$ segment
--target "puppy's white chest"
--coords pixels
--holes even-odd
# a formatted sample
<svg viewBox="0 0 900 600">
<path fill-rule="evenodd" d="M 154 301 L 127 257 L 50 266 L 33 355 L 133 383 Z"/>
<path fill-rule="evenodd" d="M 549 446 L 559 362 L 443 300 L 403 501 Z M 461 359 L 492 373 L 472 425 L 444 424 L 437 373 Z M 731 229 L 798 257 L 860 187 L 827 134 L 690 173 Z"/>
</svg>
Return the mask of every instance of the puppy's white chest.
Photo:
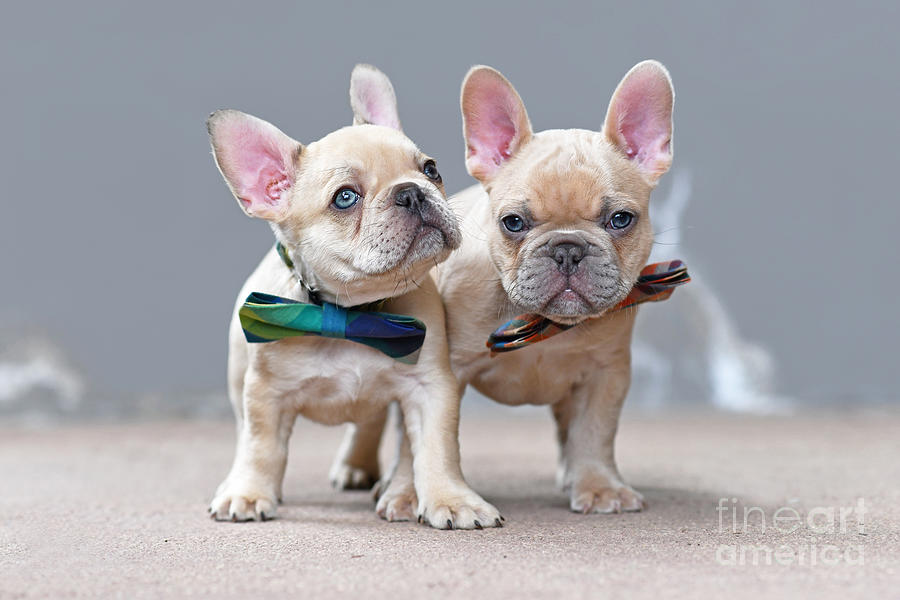
<svg viewBox="0 0 900 600">
<path fill-rule="evenodd" d="M 366 419 L 368 415 L 374 415 L 395 398 L 397 381 L 404 366 L 370 348 L 344 340 L 305 337 L 292 340 L 287 340 L 254 348 L 257 357 L 249 362 L 270 384 L 275 396 L 289 408 L 309 419 L 330 425 Z"/>
<path fill-rule="evenodd" d="M 584 380 L 593 361 L 573 360 L 569 353 L 555 353 L 551 347 L 532 347 L 489 358 L 485 356 L 476 363 L 470 383 L 482 393 L 499 402 L 512 405 L 529 404 L 552 404 L 569 395 L 573 387 Z"/>
<path fill-rule="evenodd" d="M 461 369 L 460 377 L 466 380 L 482 393 L 499 402 L 512 405 L 529 404 L 554 404 L 570 396 L 574 388 L 586 384 L 590 385 L 600 380 L 608 368 L 619 370 L 629 362 L 631 333 L 633 315 L 622 314 L 610 319 L 586 322 L 544 341 L 513 351 L 492 356 L 479 349 L 473 361 Z"/>
</svg>

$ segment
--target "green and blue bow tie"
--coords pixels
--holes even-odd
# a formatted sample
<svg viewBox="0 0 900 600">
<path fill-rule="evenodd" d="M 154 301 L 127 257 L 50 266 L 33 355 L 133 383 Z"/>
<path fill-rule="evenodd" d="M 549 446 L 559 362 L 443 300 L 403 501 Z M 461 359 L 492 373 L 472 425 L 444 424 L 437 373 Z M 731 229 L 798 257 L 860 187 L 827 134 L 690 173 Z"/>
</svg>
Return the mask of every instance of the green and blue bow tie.
<svg viewBox="0 0 900 600">
<path fill-rule="evenodd" d="M 414 317 L 366 310 L 364 306 L 350 309 L 319 300 L 318 293 L 297 277 L 315 304 L 311 304 L 260 292 L 251 293 L 239 310 L 239 319 L 248 343 L 268 343 L 288 338 L 310 335 L 349 340 L 372 347 L 401 362 L 409 364 L 416 363 L 427 332 L 425 324 Z M 277 252 L 287 267 L 293 272 L 294 264 L 281 242 L 276 245 Z"/>
<path fill-rule="evenodd" d="M 308 304 L 269 294 L 254 292 L 249 295 L 239 311 L 239 317 L 246 339 L 250 343 L 265 343 L 292 337 L 311 335 L 349 340 L 372 347 L 401 362 L 413 364 L 417 361 L 420 348 L 424 342 L 426 327 L 421 321 L 412 317 L 387 313 L 351 310 L 326 302 L 319 305 Z"/>
</svg>

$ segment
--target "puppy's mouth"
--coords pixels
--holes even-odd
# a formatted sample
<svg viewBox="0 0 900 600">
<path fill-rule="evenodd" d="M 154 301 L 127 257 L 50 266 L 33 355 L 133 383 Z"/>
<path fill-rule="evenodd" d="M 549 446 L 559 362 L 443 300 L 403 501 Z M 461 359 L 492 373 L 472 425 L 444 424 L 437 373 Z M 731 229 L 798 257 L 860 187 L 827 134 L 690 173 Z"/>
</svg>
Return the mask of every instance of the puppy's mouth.
<svg viewBox="0 0 900 600">
<path fill-rule="evenodd" d="M 443 217 L 442 215 L 426 214 L 422 217 L 421 230 L 431 229 L 436 230 L 441 234 L 441 238 L 444 245 L 448 250 L 456 250 L 461 244 L 461 233 L 458 225 L 453 217 Z M 417 233 L 417 238 L 422 232 Z"/>
<path fill-rule="evenodd" d="M 611 271 L 608 265 L 596 264 L 585 270 L 567 276 L 554 267 L 540 264 L 519 272 L 516 281 L 511 283 L 507 291 L 514 302 L 521 307 L 559 323 L 570 325 L 587 319 L 601 316 L 618 304 L 627 293 L 617 275 L 617 271 Z"/>
<path fill-rule="evenodd" d="M 565 324 L 571 324 L 596 315 L 604 310 L 596 307 L 583 295 L 571 287 L 566 286 L 563 290 L 550 297 L 541 310 L 541 314 L 555 321 Z"/>
<path fill-rule="evenodd" d="M 446 233 L 441 227 L 427 223 L 423 223 L 419 228 L 409 247 L 413 247 L 422 240 L 430 236 L 437 235 L 442 243 L 446 243 Z"/>
<path fill-rule="evenodd" d="M 432 224 L 423 222 L 415 233 L 401 262 L 403 266 L 411 265 L 426 259 L 432 258 L 448 248 L 448 236 L 446 231 L 442 227 Z"/>
<path fill-rule="evenodd" d="M 437 214 L 433 209 L 421 212 L 419 216 L 420 222 L 410 242 L 405 255 L 401 262 L 405 265 L 410 265 L 419 261 L 429 259 L 441 254 L 458 248 L 461 242 L 461 236 L 458 226 Z"/>
</svg>

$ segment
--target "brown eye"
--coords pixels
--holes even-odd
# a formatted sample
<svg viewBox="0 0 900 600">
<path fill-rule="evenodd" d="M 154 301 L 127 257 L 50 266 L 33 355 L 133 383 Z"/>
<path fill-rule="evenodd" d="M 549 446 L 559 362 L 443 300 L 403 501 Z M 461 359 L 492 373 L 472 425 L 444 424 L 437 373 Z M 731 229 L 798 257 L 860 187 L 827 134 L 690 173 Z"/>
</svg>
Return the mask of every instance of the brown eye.
<svg viewBox="0 0 900 600">
<path fill-rule="evenodd" d="M 430 179 L 437 182 L 441 182 L 441 177 L 439 173 L 433 160 L 427 160 L 423 168 L 423 173 Z"/>
</svg>

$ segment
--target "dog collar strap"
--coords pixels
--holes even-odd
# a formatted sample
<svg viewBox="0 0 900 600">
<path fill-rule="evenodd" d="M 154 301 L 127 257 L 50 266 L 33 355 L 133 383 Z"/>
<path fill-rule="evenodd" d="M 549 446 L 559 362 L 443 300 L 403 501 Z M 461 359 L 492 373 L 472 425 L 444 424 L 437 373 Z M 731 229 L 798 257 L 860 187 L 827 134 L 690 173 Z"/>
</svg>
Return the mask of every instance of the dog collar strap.
<svg viewBox="0 0 900 600">
<path fill-rule="evenodd" d="M 302 287 L 306 290 L 311 302 L 318 305 L 322 304 L 319 293 L 302 279 L 298 273 L 296 272 L 294 263 L 283 244 L 279 240 L 276 244 L 276 251 L 283 262 L 291 272 Z"/>
<path fill-rule="evenodd" d="M 369 312 L 348 309 L 326 302 L 314 305 L 264 293 L 256 292 L 250 294 L 239 310 L 239 319 L 248 343 L 266 343 L 293 337 L 312 335 L 349 340 L 372 347 L 403 363 L 414 364 L 418 358 L 419 351 L 424 342 L 426 325 L 413 317 L 380 312 Z"/>
<path fill-rule="evenodd" d="M 679 260 L 656 263 L 645 266 L 631 291 L 625 299 L 613 308 L 611 312 L 630 307 L 642 303 L 666 300 L 673 293 L 674 288 L 690 281 L 686 266 Z M 536 314 L 522 314 L 507 322 L 492 333 L 486 343 L 492 354 L 511 351 L 539 342 L 575 326 L 560 324 Z"/>
</svg>

